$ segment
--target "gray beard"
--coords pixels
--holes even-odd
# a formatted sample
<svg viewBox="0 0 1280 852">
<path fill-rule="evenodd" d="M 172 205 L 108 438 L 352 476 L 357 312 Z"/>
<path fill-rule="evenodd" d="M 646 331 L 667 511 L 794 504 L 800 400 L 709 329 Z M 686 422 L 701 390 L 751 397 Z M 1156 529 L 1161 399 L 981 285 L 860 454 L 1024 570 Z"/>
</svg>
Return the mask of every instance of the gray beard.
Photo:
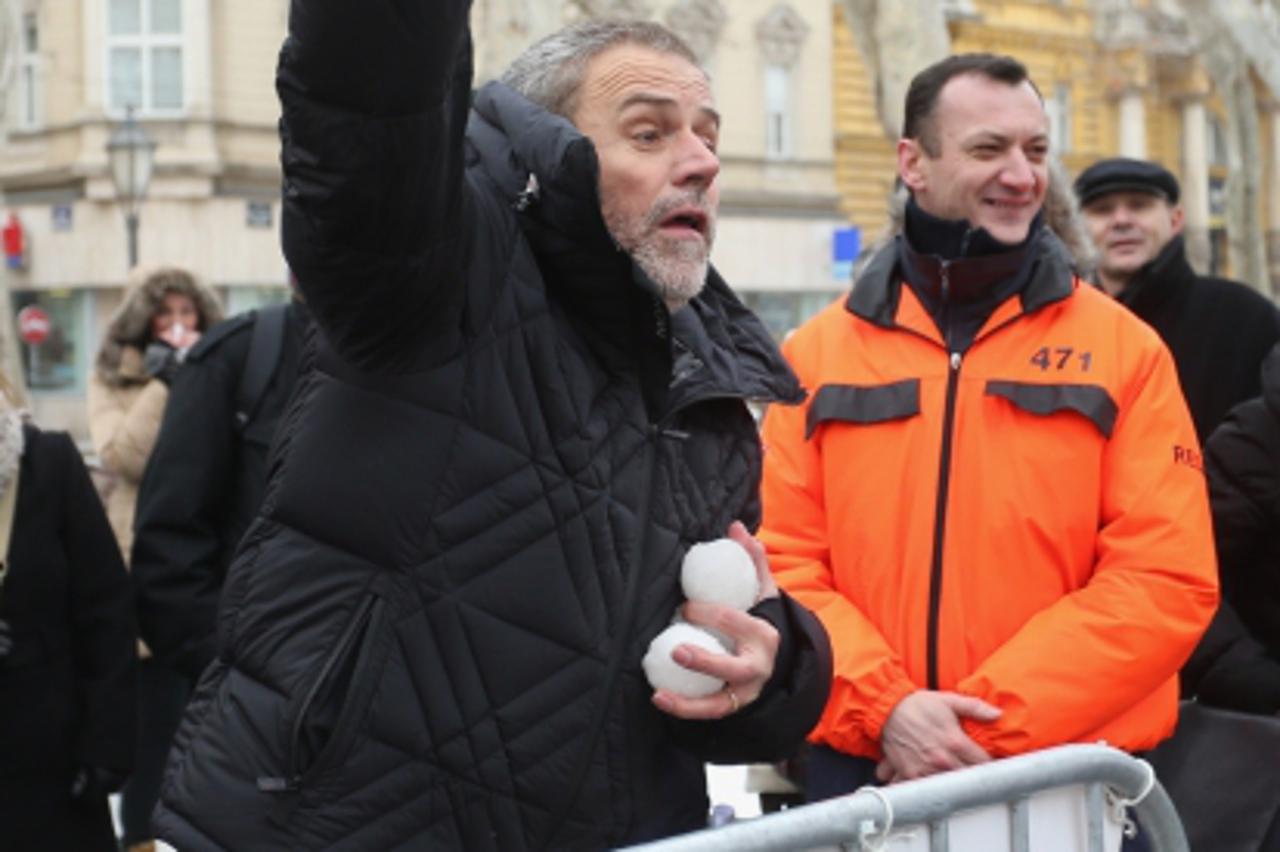
<svg viewBox="0 0 1280 852">
<path fill-rule="evenodd" d="M 706 209 L 701 193 L 657 205 L 640 221 L 627 217 L 607 205 L 602 213 L 609 232 L 617 245 L 627 253 L 656 286 L 663 301 L 673 311 L 695 298 L 704 287 L 709 269 L 709 254 L 715 231 L 714 220 L 708 211 L 706 243 L 683 240 L 669 241 L 660 233 L 658 224 L 680 205 L 692 203 Z"/>
</svg>

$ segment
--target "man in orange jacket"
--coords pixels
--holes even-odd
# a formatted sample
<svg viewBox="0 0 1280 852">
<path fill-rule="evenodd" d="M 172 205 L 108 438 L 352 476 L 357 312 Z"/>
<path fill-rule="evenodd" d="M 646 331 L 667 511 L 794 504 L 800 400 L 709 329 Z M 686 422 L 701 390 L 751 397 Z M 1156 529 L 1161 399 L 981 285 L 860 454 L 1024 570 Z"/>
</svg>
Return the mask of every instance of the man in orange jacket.
<svg viewBox="0 0 1280 852">
<path fill-rule="evenodd" d="M 1177 672 L 1212 615 L 1217 599 L 1215 564 L 1200 452 L 1171 357 L 1154 332 L 1104 295 L 1076 279 L 1061 243 L 1040 223 L 1050 154 L 1048 124 L 1042 101 L 1022 65 L 1008 57 L 974 54 L 951 57 L 921 72 L 909 86 L 898 172 L 911 194 L 903 233 L 870 261 L 847 298 L 834 303 L 792 335 L 783 349 L 811 395 L 803 407 L 773 406 L 765 419 L 764 539 L 778 583 L 820 616 L 832 639 L 836 661 L 832 694 L 812 740 L 808 793 L 815 799 L 849 791 L 866 782 L 910 779 L 1057 744 L 1103 740 L 1126 751 L 1146 750 L 1173 732 L 1177 710 Z"/>
</svg>

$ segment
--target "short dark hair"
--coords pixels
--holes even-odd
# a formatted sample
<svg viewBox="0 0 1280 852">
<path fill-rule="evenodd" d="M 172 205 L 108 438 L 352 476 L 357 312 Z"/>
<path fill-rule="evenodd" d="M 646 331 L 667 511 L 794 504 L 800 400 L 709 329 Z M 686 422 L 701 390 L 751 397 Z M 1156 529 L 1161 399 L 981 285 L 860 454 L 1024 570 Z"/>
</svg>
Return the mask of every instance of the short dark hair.
<svg viewBox="0 0 1280 852">
<path fill-rule="evenodd" d="M 939 142 L 933 120 L 940 93 L 947 83 L 954 78 L 966 74 L 975 74 L 1014 86 L 1030 81 L 1028 71 L 1022 63 L 1010 56 L 985 53 L 964 53 L 950 56 L 922 70 L 913 77 L 906 94 L 902 137 L 918 141 L 927 154 L 935 157 L 939 152 Z"/>
</svg>

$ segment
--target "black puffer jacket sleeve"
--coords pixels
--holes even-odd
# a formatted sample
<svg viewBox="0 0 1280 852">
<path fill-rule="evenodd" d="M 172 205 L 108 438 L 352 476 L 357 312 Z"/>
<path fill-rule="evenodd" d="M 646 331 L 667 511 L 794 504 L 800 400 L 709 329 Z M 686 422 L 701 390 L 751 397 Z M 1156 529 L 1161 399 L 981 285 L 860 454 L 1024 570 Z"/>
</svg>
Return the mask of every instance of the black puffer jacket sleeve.
<svg viewBox="0 0 1280 852">
<path fill-rule="evenodd" d="M 832 656 L 828 635 L 816 617 L 784 592 L 777 597 L 762 601 L 751 610 L 751 614 L 769 621 L 778 631 L 780 638 L 773 674 L 758 698 L 738 713 L 713 721 L 693 721 L 670 718 L 669 723 L 675 742 L 706 760 L 717 763 L 770 762 L 785 759 L 802 743 L 806 735 L 816 724 L 826 704 L 832 679 Z"/>
<path fill-rule="evenodd" d="M 281 123 L 284 182 L 283 243 L 285 254 L 326 337 L 351 364 L 366 368 L 407 370 L 453 350 L 464 287 L 460 279 L 465 266 L 461 236 L 467 233 L 470 205 L 464 200 L 463 147 L 471 84 L 471 54 L 467 0 L 291 0 L 289 35 L 281 52 L 276 84 L 284 108 Z"/>
</svg>

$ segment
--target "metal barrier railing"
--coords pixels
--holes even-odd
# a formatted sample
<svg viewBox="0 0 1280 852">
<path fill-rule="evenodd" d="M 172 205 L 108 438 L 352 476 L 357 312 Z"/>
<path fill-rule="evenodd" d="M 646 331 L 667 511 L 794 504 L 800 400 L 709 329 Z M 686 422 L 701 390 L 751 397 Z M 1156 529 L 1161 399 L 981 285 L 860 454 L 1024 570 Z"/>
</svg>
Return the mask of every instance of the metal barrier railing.
<svg viewBox="0 0 1280 852">
<path fill-rule="evenodd" d="M 1017 852 L 1031 850 L 1029 799 L 1035 793 L 1084 785 L 1086 812 L 1085 850 L 1096 852 L 1104 851 L 1104 824 L 1108 807 L 1132 807 L 1153 852 L 1188 852 L 1187 842 L 1175 809 L 1147 763 L 1111 747 L 1099 745 L 1067 745 L 942 774 L 912 782 L 872 789 L 758 818 L 630 848 L 631 852 L 775 852 L 832 847 L 850 850 L 877 849 L 894 828 L 921 826 L 928 830 L 930 852 L 953 852 L 948 837 L 948 819 L 961 812 L 1003 803 L 1011 810 L 1009 848 Z"/>
</svg>

